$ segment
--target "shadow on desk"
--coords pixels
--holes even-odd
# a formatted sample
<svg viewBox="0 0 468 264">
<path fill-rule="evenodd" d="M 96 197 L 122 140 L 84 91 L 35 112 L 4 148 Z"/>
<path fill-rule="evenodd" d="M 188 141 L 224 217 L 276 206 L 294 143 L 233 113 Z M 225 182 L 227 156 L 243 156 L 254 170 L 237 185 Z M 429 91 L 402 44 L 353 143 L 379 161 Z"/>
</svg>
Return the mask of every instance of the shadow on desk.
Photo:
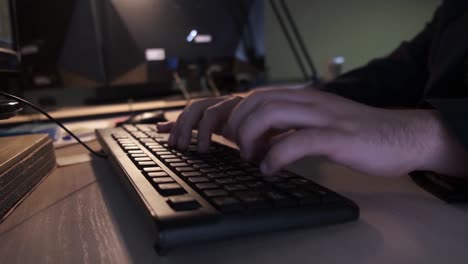
<svg viewBox="0 0 468 264">
<path fill-rule="evenodd" d="M 154 243 L 154 239 L 149 231 L 145 227 L 145 220 L 139 210 L 134 204 L 117 175 L 115 173 L 107 160 L 92 160 L 92 166 L 94 171 L 105 202 L 106 203 L 116 227 L 121 233 L 124 243 L 127 248 L 129 256 L 134 263 L 145 263 L 154 262 L 157 258 L 156 253 L 152 247 Z"/>
<path fill-rule="evenodd" d="M 454 205 L 446 203 L 426 193 L 375 192 L 377 193 L 344 193 L 359 204 L 362 213 L 360 218 L 369 220 L 369 224 L 376 226 L 384 240 L 386 252 L 380 252 L 379 256 L 387 255 L 392 259 L 386 258 L 392 263 L 465 263 L 466 259 L 462 260 L 460 256 L 466 255 L 466 244 L 468 236 L 468 229 L 465 222 L 468 218 L 468 205 Z"/>
<path fill-rule="evenodd" d="M 153 249 L 154 239 L 145 227 L 146 221 L 140 211 L 133 203 L 130 196 L 109 164 L 103 164 L 107 161 L 93 161 L 93 167 L 106 204 L 125 245 L 132 261 L 136 263 L 154 263 L 159 259 L 169 263 L 186 263 L 190 262 L 201 263 L 283 263 L 287 262 L 298 263 L 306 263 L 313 260 L 326 260 L 326 262 L 338 262 L 345 256 L 353 255 L 355 263 L 362 263 L 364 259 L 373 255 L 382 245 L 382 239 L 378 232 L 373 226 L 362 220 L 353 223 L 312 229 L 304 229 L 243 237 L 227 240 L 188 246 L 170 251 L 168 256 L 159 257 Z M 356 237 L 361 238 L 359 243 L 356 243 Z"/>
</svg>

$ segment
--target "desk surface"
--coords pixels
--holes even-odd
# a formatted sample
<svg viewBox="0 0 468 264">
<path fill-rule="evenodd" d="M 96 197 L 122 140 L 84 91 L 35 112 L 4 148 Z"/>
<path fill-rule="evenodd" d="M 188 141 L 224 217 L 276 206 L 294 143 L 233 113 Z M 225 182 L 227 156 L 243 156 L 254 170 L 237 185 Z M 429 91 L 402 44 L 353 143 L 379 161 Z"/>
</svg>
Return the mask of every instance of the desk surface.
<svg viewBox="0 0 468 264">
<path fill-rule="evenodd" d="M 161 100 L 154 100 L 154 101 L 126 103 L 92 106 L 74 107 L 47 112 L 53 117 L 60 120 L 67 119 L 72 119 L 87 118 L 95 116 L 100 116 L 113 115 L 132 112 L 141 112 L 155 110 L 176 108 L 180 108 L 186 105 L 188 101 L 182 100 L 167 101 Z M 25 123 L 35 121 L 48 121 L 48 118 L 38 112 L 34 114 L 24 115 L 17 116 L 6 120 L 0 120 L 0 125 L 12 125 Z"/>
<path fill-rule="evenodd" d="M 305 160 L 294 165 L 293 170 L 356 201 L 361 209 L 361 218 L 356 222 L 314 229 L 306 229 L 240 238 L 232 240 L 187 247 L 172 251 L 169 256 L 159 257 L 152 248 L 152 239 L 142 226 L 144 221 L 132 203 L 106 160 L 97 159 L 90 162 L 57 169 L 43 181 L 33 193 L 26 199 L 0 227 L 0 254 L 2 263 L 186 263 L 288 263 L 465 263 L 468 259 L 468 227 L 468 206 L 447 205 L 418 188 L 408 177 L 392 178 L 379 178 L 359 174 L 334 164 L 315 159 Z M 58 158 L 85 152 L 79 145 L 57 150 Z M 94 141 L 94 148 L 99 145 Z"/>
</svg>

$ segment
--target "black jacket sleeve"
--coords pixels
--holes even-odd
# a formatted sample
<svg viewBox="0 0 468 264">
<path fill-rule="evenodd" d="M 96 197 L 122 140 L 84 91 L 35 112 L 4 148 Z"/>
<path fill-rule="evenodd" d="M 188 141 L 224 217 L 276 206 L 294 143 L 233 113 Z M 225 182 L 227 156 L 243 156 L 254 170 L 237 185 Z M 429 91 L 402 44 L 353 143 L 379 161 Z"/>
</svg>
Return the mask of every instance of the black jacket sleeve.
<svg viewBox="0 0 468 264">
<path fill-rule="evenodd" d="M 444 123 L 451 131 L 468 152 L 468 98 L 452 99 L 437 99 L 433 98 L 426 101 L 435 108 L 440 114 Z"/>
<path fill-rule="evenodd" d="M 425 29 L 409 42 L 404 42 L 387 57 L 374 60 L 367 65 L 347 73 L 321 87 L 325 90 L 368 105 L 379 107 L 420 107 L 421 102 L 437 110 L 440 114 L 444 123 L 453 133 L 468 151 L 468 97 L 460 98 L 422 98 L 424 89 L 429 76 L 428 68 L 431 58 L 433 45 L 438 45 L 433 41 L 437 41 L 436 31 L 441 24 L 444 16 L 442 6 L 436 12 L 431 22 L 426 25 Z"/>
<path fill-rule="evenodd" d="M 326 91 L 331 92 L 356 101 L 366 104 L 380 107 L 415 106 L 420 102 L 422 93 L 428 78 L 428 63 L 430 51 L 435 30 L 434 28 L 440 13 L 439 8 L 431 22 L 426 25 L 425 29 L 409 42 L 404 42 L 394 51 L 388 57 L 373 60 L 367 65 L 347 73 L 333 81 L 325 84 L 322 88 Z"/>
</svg>

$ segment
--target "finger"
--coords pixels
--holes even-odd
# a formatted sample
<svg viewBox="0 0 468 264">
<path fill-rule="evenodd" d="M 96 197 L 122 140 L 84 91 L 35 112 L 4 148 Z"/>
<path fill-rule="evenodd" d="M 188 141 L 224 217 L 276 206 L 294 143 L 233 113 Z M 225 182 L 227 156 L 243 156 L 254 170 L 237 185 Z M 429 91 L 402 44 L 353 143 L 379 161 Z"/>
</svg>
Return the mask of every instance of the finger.
<svg viewBox="0 0 468 264">
<path fill-rule="evenodd" d="M 330 114 L 319 108 L 313 105 L 300 103 L 295 103 L 279 101 L 269 101 L 256 109 L 249 116 L 245 122 L 241 123 L 236 136 L 239 140 L 237 142 L 241 150 L 241 155 L 246 159 L 250 159 L 253 154 L 255 149 L 259 147 L 257 143 L 260 143 L 259 138 L 272 129 L 285 130 L 312 127 L 324 127 L 329 125 L 331 119 Z"/>
<path fill-rule="evenodd" d="M 209 98 L 190 103 L 179 116 L 174 126 L 173 126 L 169 140 L 169 145 L 172 147 L 176 147 L 182 150 L 188 148 L 192 134 L 192 130 L 200 120 L 206 108 L 212 105 L 224 100 L 224 98 Z"/>
<path fill-rule="evenodd" d="M 275 138 L 279 137 L 280 133 L 281 134 L 285 132 L 274 129 L 268 131 L 264 134 L 259 137 L 256 141 L 256 146 L 253 150 L 253 154 L 250 156 L 249 161 L 254 162 L 252 163 L 258 164 L 261 162 L 264 157 L 265 153 L 267 152 Z"/>
<path fill-rule="evenodd" d="M 208 108 L 204 113 L 202 118 L 199 123 L 198 128 L 198 143 L 199 151 L 204 152 L 208 151 L 210 144 L 212 135 L 214 131 L 220 130 L 223 124 L 227 119 L 230 115 L 231 111 L 243 98 L 236 96 L 221 102 Z"/>
<path fill-rule="evenodd" d="M 174 125 L 174 122 L 161 122 L 156 124 L 157 130 L 160 133 L 169 133 Z"/>
<path fill-rule="evenodd" d="M 285 101 L 301 103 L 302 102 L 313 103 L 318 100 L 315 97 L 318 92 L 314 92 L 302 90 L 280 89 L 272 90 L 274 89 L 264 89 L 253 93 L 247 97 L 233 109 L 232 113 L 228 121 L 228 130 L 237 132 L 240 126 L 241 122 L 247 118 L 258 106 L 262 104 L 266 101 L 278 100 Z"/>
<path fill-rule="evenodd" d="M 284 137 L 273 145 L 271 147 L 266 154 L 260 166 L 263 173 L 267 175 L 271 175 L 288 165 L 306 156 L 321 156 L 330 157 L 337 150 L 336 146 L 339 146 L 343 139 L 343 136 L 337 131 L 330 129 L 322 129 L 306 129 L 298 130 Z"/>
</svg>

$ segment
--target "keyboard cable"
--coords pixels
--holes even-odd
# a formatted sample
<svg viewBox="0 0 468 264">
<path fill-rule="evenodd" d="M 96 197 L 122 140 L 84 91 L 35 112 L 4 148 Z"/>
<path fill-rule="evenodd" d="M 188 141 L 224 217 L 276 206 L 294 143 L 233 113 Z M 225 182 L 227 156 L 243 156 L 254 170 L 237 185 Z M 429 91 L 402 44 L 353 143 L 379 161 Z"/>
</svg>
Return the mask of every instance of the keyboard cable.
<svg viewBox="0 0 468 264">
<path fill-rule="evenodd" d="M 96 151 L 94 150 L 85 143 L 77 136 L 68 129 L 60 122 L 47 113 L 46 111 L 37 106 L 32 103 L 28 102 L 28 101 L 14 95 L 9 94 L 4 92 L 0 92 L 0 95 L 2 95 L 6 97 L 20 102 L 24 104 L 29 106 L 47 117 L 49 119 L 54 122 L 63 129 L 79 143 L 84 147 L 90 152 L 96 156 L 100 158 L 106 158 L 109 156 L 102 151 Z"/>
</svg>

